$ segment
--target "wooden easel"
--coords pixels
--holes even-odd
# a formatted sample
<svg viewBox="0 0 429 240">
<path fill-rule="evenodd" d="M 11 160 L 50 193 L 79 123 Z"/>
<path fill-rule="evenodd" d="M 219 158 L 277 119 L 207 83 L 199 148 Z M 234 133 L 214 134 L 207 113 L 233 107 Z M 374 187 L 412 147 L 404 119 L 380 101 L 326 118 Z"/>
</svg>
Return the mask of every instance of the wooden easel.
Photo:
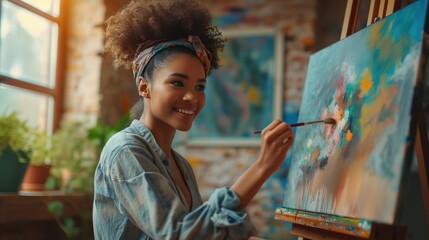
<svg viewBox="0 0 429 240">
<path fill-rule="evenodd" d="M 406 227 L 394 225 L 375 223 L 371 226 L 371 233 L 368 238 L 364 238 L 318 228 L 304 225 L 296 223 L 292 223 L 291 233 L 297 236 L 301 239 L 368 239 L 377 240 L 406 239 Z M 429 229 L 429 143 L 425 118 L 425 113 L 422 105 L 421 107 L 418 123 L 415 144 L 415 149 L 418 161 L 419 173 L 425 209 L 426 222 Z M 371 0 L 367 23 L 369 25 L 385 17 L 398 10 L 401 6 L 401 0 Z M 360 0 L 348 0 L 346 8 L 341 37 L 342 39 L 352 34 L 356 31 L 357 22 L 360 4 Z"/>
</svg>

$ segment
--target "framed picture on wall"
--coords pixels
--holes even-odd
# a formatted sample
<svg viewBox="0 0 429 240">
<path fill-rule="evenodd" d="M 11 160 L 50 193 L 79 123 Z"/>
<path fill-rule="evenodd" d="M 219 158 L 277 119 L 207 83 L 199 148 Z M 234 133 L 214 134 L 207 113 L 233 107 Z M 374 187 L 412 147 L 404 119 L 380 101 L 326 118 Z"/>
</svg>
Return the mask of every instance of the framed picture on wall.
<svg viewBox="0 0 429 240">
<path fill-rule="evenodd" d="M 262 29 L 240 29 L 220 30 L 227 41 L 223 50 L 220 54 L 220 68 L 212 71 L 207 80 L 206 91 L 206 105 L 195 120 L 191 129 L 186 135 L 186 143 L 190 146 L 256 146 L 260 144 L 260 136 L 253 134 L 254 130 L 261 130 L 275 118 L 281 119 L 282 115 L 283 70 L 284 42 L 281 30 L 266 28 Z"/>
</svg>

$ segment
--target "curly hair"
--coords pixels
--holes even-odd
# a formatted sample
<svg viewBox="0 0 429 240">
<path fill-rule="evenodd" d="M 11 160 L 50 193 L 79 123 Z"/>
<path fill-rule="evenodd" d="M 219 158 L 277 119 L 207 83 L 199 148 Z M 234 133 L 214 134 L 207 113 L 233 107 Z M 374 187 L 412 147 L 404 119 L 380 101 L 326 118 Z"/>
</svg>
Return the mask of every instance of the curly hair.
<svg viewBox="0 0 429 240">
<path fill-rule="evenodd" d="M 126 70 L 131 68 L 133 59 L 143 50 L 160 42 L 182 38 L 186 38 L 190 35 L 197 35 L 212 55 L 211 67 L 215 69 L 219 67 L 219 62 L 218 51 L 223 48 L 224 40 L 216 27 L 212 26 L 212 18 L 207 8 L 203 6 L 194 0 L 133 0 L 122 9 L 106 20 L 105 45 L 105 50 L 111 54 L 113 58 L 114 67 L 124 67 Z"/>
<path fill-rule="evenodd" d="M 225 41 L 216 27 L 212 25 L 212 18 L 207 8 L 203 6 L 194 0 L 133 0 L 122 9 L 106 20 L 105 43 L 105 50 L 111 54 L 113 59 L 114 68 L 123 67 L 130 70 L 133 61 L 139 54 L 142 51 L 161 42 L 183 38 L 188 38 L 189 35 L 196 35 L 210 52 L 212 56 L 211 63 L 211 68 L 215 69 L 219 67 L 219 58 L 218 53 L 223 47 Z M 173 56 L 176 54 L 189 52 L 189 50 L 181 48 L 170 48 L 159 53 L 149 62 L 143 75 L 146 80 L 151 81 L 155 69 L 162 67 L 163 63 L 168 56 Z M 144 100 L 141 96 L 136 104 L 132 107 L 131 112 L 132 118 L 139 119 L 144 109 Z"/>
</svg>

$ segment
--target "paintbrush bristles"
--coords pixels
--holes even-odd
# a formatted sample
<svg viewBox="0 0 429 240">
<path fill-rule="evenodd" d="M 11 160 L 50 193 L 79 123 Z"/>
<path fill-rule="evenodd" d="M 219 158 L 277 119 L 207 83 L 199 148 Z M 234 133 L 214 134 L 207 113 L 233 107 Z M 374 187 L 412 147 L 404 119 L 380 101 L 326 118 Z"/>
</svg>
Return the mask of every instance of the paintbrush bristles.
<svg viewBox="0 0 429 240">
<path fill-rule="evenodd" d="M 332 118 L 328 118 L 324 120 L 325 125 L 326 124 L 330 124 L 335 125 L 336 124 L 336 120 Z"/>
</svg>

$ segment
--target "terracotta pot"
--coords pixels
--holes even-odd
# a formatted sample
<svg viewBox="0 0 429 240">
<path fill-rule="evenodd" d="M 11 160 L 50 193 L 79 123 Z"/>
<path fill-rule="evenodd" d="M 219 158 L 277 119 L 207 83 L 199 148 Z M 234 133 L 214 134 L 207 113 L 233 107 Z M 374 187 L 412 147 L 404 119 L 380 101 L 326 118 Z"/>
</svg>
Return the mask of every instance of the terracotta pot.
<svg viewBox="0 0 429 240">
<path fill-rule="evenodd" d="M 24 191 L 43 191 L 45 187 L 44 186 L 45 183 L 50 174 L 51 165 L 34 165 L 30 163 L 28 167 L 21 186 L 21 190 Z"/>
<path fill-rule="evenodd" d="M 68 187 L 73 176 L 73 173 L 71 169 L 67 168 L 62 168 L 64 169 L 61 169 L 62 182 L 62 186 L 63 188 L 67 188 Z"/>
</svg>

